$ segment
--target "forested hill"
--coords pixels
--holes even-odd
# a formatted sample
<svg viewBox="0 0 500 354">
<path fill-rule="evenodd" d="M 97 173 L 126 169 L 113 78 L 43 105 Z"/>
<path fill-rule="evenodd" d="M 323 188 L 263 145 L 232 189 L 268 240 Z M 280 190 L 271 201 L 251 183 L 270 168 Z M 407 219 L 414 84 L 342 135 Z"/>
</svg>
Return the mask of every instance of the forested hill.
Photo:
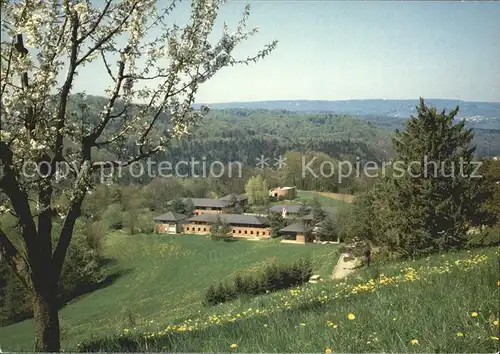
<svg viewBox="0 0 500 354">
<path fill-rule="evenodd" d="M 416 107 L 419 103 L 418 99 L 413 100 L 396 100 L 371 99 L 367 100 L 344 100 L 330 101 L 308 100 L 287 100 L 221 103 L 209 104 L 212 109 L 231 109 L 235 108 L 254 109 L 283 110 L 305 113 L 323 113 L 346 114 L 364 117 L 377 118 L 375 117 L 407 118 L 416 113 Z M 490 129 L 500 129 L 500 102 L 473 102 L 445 99 L 426 99 L 426 104 L 442 109 L 450 110 L 454 108 L 458 105 L 461 108 L 456 118 L 465 118 L 469 124 L 477 128 Z"/>
<path fill-rule="evenodd" d="M 263 155 L 274 157 L 289 151 L 307 152 L 311 151 L 322 152 L 338 159 L 353 159 L 357 157 L 363 160 L 381 161 L 387 158 L 390 153 L 387 135 L 387 131 L 366 120 L 351 115 L 317 114 L 306 114 L 295 112 L 258 109 L 234 109 L 222 110 L 214 109 L 198 123 L 189 136 L 178 142 L 174 142 L 160 158 L 172 161 L 193 157 L 197 159 L 203 156 L 210 160 L 250 162 L 254 166 L 255 159 Z M 91 125 L 101 108 L 106 103 L 104 97 L 88 96 L 86 100 L 89 107 Z M 161 134 L 169 122 L 166 116 L 160 119 L 155 129 L 157 134 Z M 72 105 L 76 103 L 77 97 L 73 97 Z M 132 140 L 129 149 L 134 149 Z M 122 107 L 116 107 L 119 112 Z"/>
<path fill-rule="evenodd" d="M 275 101 L 239 102 L 208 104 L 214 111 L 229 110 L 237 116 L 244 114 L 240 112 L 266 111 L 271 112 L 275 115 L 308 115 L 318 116 L 325 115 L 352 119 L 351 123 L 343 126 L 348 132 L 356 135 L 369 144 L 380 147 L 386 151 L 384 144 L 380 144 L 380 140 L 373 141 L 372 128 L 382 128 L 385 132 L 376 132 L 377 140 L 381 136 L 384 141 L 388 142 L 388 134 L 396 129 L 403 129 L 408 118 L 416 113 L 416 106 L 420 104 L 418 100 L 378 100 L 318 101 L 305 100 Z M 476 155 L 483 156 L 500 155 L 500 102 L 469 102 L 456 100 L 430 99 L 425 102 L 441 111 L 444 108 L 448 110 L 454 109 L 458 104 L 459 108 L 457 119 L 466 119 L 466 126 L 474 130 L 475 137 L 473 144 L 477 146 Z M 373 123 L 368 130 L 365 124 L 359 124 L 359 119 Z M 324 120 L 328 123 L 332 121 Z"/>
<path fill-rule="evenodd" d="M 336 159 L 352 159 L 359 156 L 362 160 L 381 161 L 386 159 L 390 154 L 389 134 L 397 128 L 403 128 L 406 119 L 393 117 L 370 115 L 359 117 L 351 114 L 333 113 L 313 113 L 295 112 L 281 109 L 277 110 L 240 108 L 226 109 L 218 109 L 219 105 L 211 105 L 212 109 L 193 131 L 191 135 L 180 142 L 174 142 L 160 158 L 172 161 L 193 157 L 199 159 L 205 156 L 207 160 L 232 161 L 254 164 L 256 159 L 262 155 L 273 157 L 289 151 L 297 151 L 304 152 L 313 151 L 325 153 Z M 475 142 L 478 155 L 500 155 L 500 126 L 496 129 L 475 129 Z M 97 113 L 105 103 L 104 97 L 88 96 L 87 103 L 92 107 L 91 112 Z M 167 117 L 163 117 L 156 128 L 158 134 L 163 131 L 167 124 Z M 132 141 L 129 148 L 134 148 Z"/>
</svg>

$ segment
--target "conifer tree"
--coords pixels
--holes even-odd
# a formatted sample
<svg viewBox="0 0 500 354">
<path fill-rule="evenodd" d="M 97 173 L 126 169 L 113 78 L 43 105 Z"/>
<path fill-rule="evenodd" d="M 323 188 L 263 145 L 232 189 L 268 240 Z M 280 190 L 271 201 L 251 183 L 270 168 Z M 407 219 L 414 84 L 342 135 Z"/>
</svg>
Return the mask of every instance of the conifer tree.
<svg viewBox="0 0 500 354">
<path fill-rule="evenodd" d="M 474 135 L 470 129 L 466 129 L 464 120 L 457 123 L 455 119 L 459 109 L 458 107 L 448 113 L 443 109 L 440 113 L 433 107 L 426 106 L 422 98 L 420 104 L 417 108 L 417 116 L 410 118 L 404 131 L 396 131 L 392 141 L 397 157 L 393 164 L 394 173 L 390 181 L 393 187 L 393 195 L 387 200 L 387 204 L 396 214 L 395 222 L 391 227 L 390 233 L 398 238 L 397 243 L 405 255 L 424 254 L 437 250 L 459 248 L 465 245 L 469 228 L 477 205 L 476 186 L 471 175 L 474 171 L 473 156 L 474 149 L 470 145 Z"/>
</svg>

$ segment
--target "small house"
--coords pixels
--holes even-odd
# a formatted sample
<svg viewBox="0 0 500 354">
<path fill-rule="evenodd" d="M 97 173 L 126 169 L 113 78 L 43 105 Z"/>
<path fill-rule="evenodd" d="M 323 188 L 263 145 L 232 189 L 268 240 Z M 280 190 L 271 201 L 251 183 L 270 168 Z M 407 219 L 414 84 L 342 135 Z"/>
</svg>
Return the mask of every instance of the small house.
<svg viewBox="0 0 500 354">
<path fill-rule="evenodd" d="M 267 218 L 252 215 L 232 214 L 220 214 L 221 221 L 229 225 L 230 227 L 230 233 L 228 233 L 234 237 L 251 238 L 268 238 L 271 234 L 271 230 L 268 225 Z M 197 234 L 206 235 L 210 234 L 212 225 L 217 221 L 217 214 L 200 214 L 187 219 L 183 226 L 183 232 L 186 234 Z"/>
<path fill-rule="evenodd" d="M 173 212 L 167 212 L 167 213 L 153 218 L 155 224 L 154 233 L 161 233 L 174 234 L 181 233 L 183 229 L 182 224 L 187 219 L 187 215 L 180 214 Z"/>
<path fill-rule="evenodd" d="M 279 187 L 269 190 L 269 196 L 272 197 L 279 199 L 292 200 L 296 198 L 296 187 Z"/>
<path fill-rule="evenodd" d="M 247 201 L 247 197 L 242 194 L 240 195 L 228 195 L 223 197 L 219 199 L 205 198 L 183 198 L 183 203 L 190 199 L 193 204 L 195 215 L 208 214 L 220 214 L 229 213 L 232 207 L 234 207 L 237 203 L 243 207 Z"/>
<path fill-rule="evenodd" d="M 307 238 L 309 233 L 310 234 L 312 230 L 308 224 L 303 221 L 299 221 L 299 222 L 289 225 L 279 230 L 279 234 L 283 237 L 281 242 L 285 243 L 304 244 L 308 242 Z"/>
</svg>

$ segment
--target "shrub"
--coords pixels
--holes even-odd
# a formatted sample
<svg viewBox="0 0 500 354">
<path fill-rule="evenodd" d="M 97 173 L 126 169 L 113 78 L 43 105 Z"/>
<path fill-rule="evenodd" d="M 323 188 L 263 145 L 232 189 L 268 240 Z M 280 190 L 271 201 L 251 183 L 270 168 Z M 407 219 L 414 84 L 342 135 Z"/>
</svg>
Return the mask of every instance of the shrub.
<svg viewBox="0 0 500 354">
<path fill-rule="evenodd" d="M 139 233 L 152 233 L 154 230 L 154 224 L 151 219 L 155 216 L 155 213 L 151 212 L 146 209 L 141 209 L 137 216 L 137 218 L 135 228 Z"/>
<path fill-rule="evenodd" d="M 108 206 L 108 207 L 105 211 L 102 216 L 102 220 L 106 223 L 108 228 L 115 229 L 121 229 L 123 225 L 122 205 L 118 204 L 112 204 Z"/>
<path fill-rule="evenodd" d="M 220 282 L 217 287 L 211 285 L 207 290 L 205 294 L 204 305 L 213 305 L 223 303 L 239 297 L 249 296 L 253 296 L 288 288 L 302 284 L 308 281 L 312 275 L 312 264 L 309 260 L 303 259 L 298 259 L 295 263 L 288 265 L 279 264 L 273 261 L 273 262 L 265 266 L 263 270 L 255 276 L 249 275 L 245 276 L 238 274 L 227 284 Z"/>
<path fill-rule="evenodd" d="M 207 305 L 212 305 L 217 304 L 217 292 L 214 286 L 212 285 L 210 285 L 205 294 L 204 304 Z"/>
<path fill-rule="evenodd" d="M 470 235 L 469 237 L 468 246 L 473 247 L 495 246 L 500 245 L 500 225 L 494 227 L 491 226 L 485 227 L 478 233 Z"/>
</svg>

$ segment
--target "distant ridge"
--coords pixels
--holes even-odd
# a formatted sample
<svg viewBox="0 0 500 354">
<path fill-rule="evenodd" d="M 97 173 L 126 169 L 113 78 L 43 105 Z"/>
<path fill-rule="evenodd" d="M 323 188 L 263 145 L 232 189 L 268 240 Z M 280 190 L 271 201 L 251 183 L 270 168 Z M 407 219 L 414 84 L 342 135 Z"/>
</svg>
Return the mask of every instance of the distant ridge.
<svg viewBox="0 0 500 354">
<path fill-rule="evenodd" d="M 279 100 L 244 102 L 234 102 L 206 104 L 213 109 L 254 109 L 283 110 L 306 113 L 331 113 L 350 114 L 362 116 L 369 116 L 373 115 L 378 116 L 401 118 L 407 118 L 416 112 L 416 107 L 419 103 L 418 99 L 395 100 L 393 99 L 363 99 L 359 100 Z M 453 99 L 425 99 L 426 104 L 434 106 L 440 109 L 446 108 L 448 110 L 452 109 L 459 105 L 460 109 L 458 117 L 470 120 L 498 120 L 498 124 L 497 129 L 500 129 L 500 102 L 476 102 L 464 101 Z M 199 107 L 201 103 L 194 106 Z"/>
</svg>

